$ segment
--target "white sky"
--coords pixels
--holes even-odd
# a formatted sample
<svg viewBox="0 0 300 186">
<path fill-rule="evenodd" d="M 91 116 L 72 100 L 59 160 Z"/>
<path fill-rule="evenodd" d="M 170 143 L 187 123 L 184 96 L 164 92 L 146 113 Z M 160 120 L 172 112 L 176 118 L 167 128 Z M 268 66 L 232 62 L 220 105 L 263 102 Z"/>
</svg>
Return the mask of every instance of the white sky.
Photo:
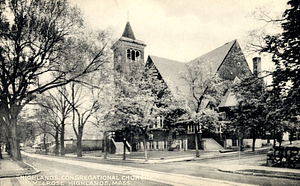
<svg viewBox="0 0 300 186">
<path fill-rule="evenodd" d="M 266 6 L 269 12 L 280 14 L 286 9 L 286 0 L 189 0 L 69 0 L 82 9 L 85 19 L 93 29 L 113 29 L 116 40 L 121 36 L 128 18 L 127 13 L 129 10 L 129 20 L 136 38 L 144 42 L 148 45 L 145 49 L 145 59 L 148 54 L 184 62 L 189 61 L 206 53 L 232 40 L 237 39 L 242 48 L 246 45 L 245 40 L 249 31 L 260 28 L 265 24 L 252 18 L 250 15 L 257 7 Z M 251 61 L 252 56 L 246 56 L 250 66 L 252 66 Z M 268 68 L 266 62 L 262 69 Z"/>
</svg>

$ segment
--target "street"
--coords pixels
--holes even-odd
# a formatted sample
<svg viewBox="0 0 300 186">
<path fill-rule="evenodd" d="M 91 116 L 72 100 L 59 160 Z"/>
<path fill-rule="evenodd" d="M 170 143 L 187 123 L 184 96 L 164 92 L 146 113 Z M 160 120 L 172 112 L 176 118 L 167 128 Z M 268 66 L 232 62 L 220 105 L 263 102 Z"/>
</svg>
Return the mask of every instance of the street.
<svg viewBox="0 0 300 186">
<path fill-rule="evenodd" d="M 149 181 L 142 177 L 134 177 L 128 174 L 120 174 L 107 171 L 101 170 L 101 164 L 96 165 L 99 169 L 95 170 L 94 168 L 82 167 L 78 165 L 66 164 L 61 162 L 53 161 L 45 160 L 47 159 L 31 158 L 25 157 L 24 159 L 33 165 L 37 169 L 41 171 L 39 174 L 30 176 L 21 177 L 21 179 L 25 179 L 30 181 L 34 186 L 47 185 L 63 185 L 67 186 L 78 185 L 130 185 L 137 186 L 141 185 L 152 186 L 165 186 L 169 184 L 162 184 L 157 182 Z M 62 158 L 60 160 L 64 161 Z"/>
<path fill-rule="evenodd" d="M 132 166 L 136 167 L 145 168 L 158 171 L 171 173 L 182 174 L 213 179 L 223 180 L 248 184 L 251 184 L 265 186 L 295 186 L 299 185 L 299 180 L 286 179 L 273 177 L 267 177 L 248 175 L 237 174 L 222 172 L 219 171 L 217 167 L 221 164 L 225 166 L 232 164 L 238 164 L 239 160 L 237 156 L 231 156 L 225 157 L 212 159 L 208 159 L 186 162 L 181 162 L 171 163 L 162 165 L 144 164 L 146 165 L 140 164 L 131 164 L 127 166 Z M 247 162 L 251 163 L 256 162 L 256 164 L 260 164 L 264 163 L 266 158 L 264 154 L 260 154 L 258 155 L 247 155 L 241 156 L 240 162 L 243 163 Z"/>
<path fill-rule="evenodd" d="M 83 161 L 83 159 L 73 159 L 49 156 L 44 156 L 33 154 L 25 154 L 30 157 L 27 161 L 33 164 L 36 168 L 42 170 L 41 174 L 35 175 L 38 177 L 29 177 L 23 179 L 29 179 L 34 185 L 38 184 L 67 185 L 218 185 L 223 186 L 236 185 L 249 185 L 225 180 L 207 178 L 184 174 L 173 173 L 172 171 L 165 171 L 149 170 L 147 166 L 139 168 L 122 164 L 122 166 L 118 165 L 101 164 L 96 162 L 87 161 Z M 175 164 L 161 164 L 159 165 L 151 165 L 158 167 L 171 167 Z M 132 165 L 141 165 L 139 164 L 129 164 Z"/>
<path fill-rule="evenodd" d="M 42 171 L 38 176 L 56 176 L 57 185 L 60 181 L 64 185 L 87 185 L 93 183 L 88 181 L 98 181 L 93 184 L 104 185 L 155 185 L 200 185 L 207 185 L 208 182 L 211 185 L 234 185 L 249 184 L 267 186 L 299 185 L 299 181 L 295 180 L 278 178 L 236 174 L 221 172 L 214 166 L 221 163 L 225 164 L 239 163 L 237 161 L 246 162 L 254 159 L 258 164 L 263 162 L 265 157 L 264 155 L 252 155 L 242 156 L 240 160 L 235 157 L 227 157 L 186 162 L 180 162 L 164 164 L 144 164 L 132 163 L 110 162 L 111 164 L 107 162 L 94 160 L 92 159 L 77 159 L 48 156 L 33 155 L 41 158 L 27 158 L 36 168 Z M 99 177 L 90 177 L 80 178 L 79 175 L 91 176 L 93 175 Z M 53 161 L 47 157 L 53 158 L 57 161 Z M 75 176 L 70 178 L 65 176 Z M 30 180 L 34 183 L 35 180 Z M 75 181 L 82 181 L 80 182 L 73 182 Z"/>
</svg>

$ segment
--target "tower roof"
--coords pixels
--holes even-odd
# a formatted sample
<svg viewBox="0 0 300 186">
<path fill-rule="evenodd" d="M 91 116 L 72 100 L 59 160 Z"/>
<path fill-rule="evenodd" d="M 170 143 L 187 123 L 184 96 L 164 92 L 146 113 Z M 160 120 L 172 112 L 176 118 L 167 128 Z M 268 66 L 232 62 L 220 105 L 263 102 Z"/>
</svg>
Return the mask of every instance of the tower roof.
<svg viewBox="0 0 300 186">
<path fill-rule="evenodd" d="M 130 24 L 131 23 L 127 22 L 124 30 L 122 36 L 123 37 L 129 38 L 135 40 L 135 37 Z"/>
</svg>

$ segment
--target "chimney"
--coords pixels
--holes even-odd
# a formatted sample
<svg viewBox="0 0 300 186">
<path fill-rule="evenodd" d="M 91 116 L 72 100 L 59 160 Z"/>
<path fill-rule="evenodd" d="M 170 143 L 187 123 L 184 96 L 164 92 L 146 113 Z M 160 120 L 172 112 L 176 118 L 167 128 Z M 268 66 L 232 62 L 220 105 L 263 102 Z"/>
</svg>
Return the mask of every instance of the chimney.
<svg viewBox="0 0 300 186">
<path fill-rule="evenodd" d="M 261 57 L 254 57 L 253 60 L 253 73 L 256 77 L 260 76 L 261 70 Z"/>
</svg>

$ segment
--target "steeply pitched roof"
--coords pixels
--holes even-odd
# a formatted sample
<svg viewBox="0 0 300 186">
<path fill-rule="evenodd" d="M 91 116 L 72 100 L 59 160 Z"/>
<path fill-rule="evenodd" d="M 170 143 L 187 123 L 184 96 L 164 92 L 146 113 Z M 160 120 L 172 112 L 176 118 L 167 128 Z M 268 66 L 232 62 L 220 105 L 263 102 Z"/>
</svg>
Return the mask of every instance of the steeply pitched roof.
<svg viewBox="0 0 300 186">
<path fill-rule="evenodd" d="M 151 55 L 149 55 L 148 60 L 151 59 L 153 63 L 162 77 L 165 82 L 170 89 L 170 91 L 174 94 L 178 92 L 177 88 L 178 90 L 179 88 L 181 93 L 187 93 L 189 92 L 189 88 L 186 83 L 184 79 L 181 78 L 181 74 L 184 69 L 185 71 L 185 63 L 180 62 L 168 59 L 155 56 Z"/>
<path fill-rule="evenodd" d="M 203 64 L 208 65 L 210 66 L 211 70 L 212 73 L 216 73 L 224 60 L 229 52 L 230 50 L 236 42 L 236 40 L 234 40 L 232 41 L 227 43 L 197 58 L 187 63 L 191 64 L 198 63 L 201 65 Z"/>
<path fill-rule="evenodd" d="M 169 88 L 173 95 L 185 95 L 185 96 L 190 94 L 190 89 L 188 84 L 182 77 L 182 73 L 187 73 L 187 65 L 200 65 L 200 69 L 202 69 L 202 65 L 206 71 L 208 67 L 211 73 L 216 74 L 224 62 L 234 46 L 238 44 L 236 40 L 232 41 L 227 43 L 191 61 L 187 63 L 171 60 L 154 56 L 149 56 L 148 60 L 151 59 L 153 63 L 164 80 Z M 223 101 L 222 106 L 226 106 L 235 104 L 235 98 L 228 92 Z M 202 108 L 206 107 L 209 102 L 208 100 L 203 100 L 201 106 Z"/>
<path fill-rule="evenodd" d="M 129 38 L 135 40 L 135 37 L 130 24 L 131 23 L 127 22 L 124 30 L 122 36 L 123 37 Z"/>
</svg>

